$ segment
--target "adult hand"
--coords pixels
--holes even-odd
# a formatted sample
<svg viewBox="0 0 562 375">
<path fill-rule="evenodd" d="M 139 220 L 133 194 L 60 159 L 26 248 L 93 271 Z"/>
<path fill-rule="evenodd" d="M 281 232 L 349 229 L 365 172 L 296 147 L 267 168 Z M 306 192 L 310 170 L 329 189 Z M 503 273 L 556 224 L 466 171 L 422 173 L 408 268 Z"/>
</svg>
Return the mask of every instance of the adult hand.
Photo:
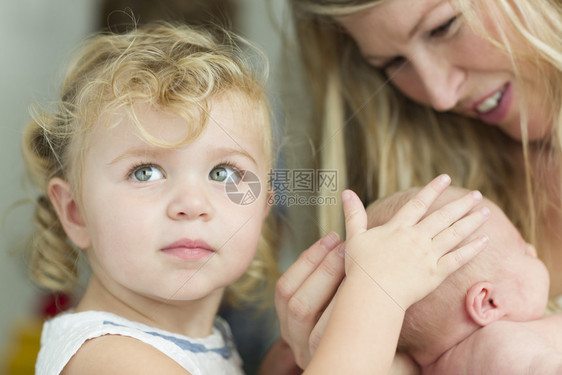
<svg viewBox="0 0 562 375">
<path fill-rule="evenodd" d="M 281 335 L 293 351 L 296 362 L 301 368 L 306 368 L 318 344 L 318 339 L 323 331 L 322 326 L 318 329 L 315 328 L 322 314 L 332 299 L 344 276 L 344 257 L 339 248 L 340 242 L 339 237 L 334 233 L 329 233 L 314 244 L 301 255 L 277 281 L 275 296 L 275 304 L 280 324 Z"/>
<path fill-rule="evenodd" d="M 282 336 L 294 352 L 296 363 L 302 368 L 306 368 L 319 343 L 326 326 L 337 290 L 342 283 L 345 273 L 344 269 L 343 246 L 335 234 L 328 234 L 305 251 L 299 258 L 282 276 L 276 286 L 275 302 Z M 419 226 L 422 233 L 427 229 L 429 234 L 437 227 L 442 228 L 444 218 L 450 221 L 445 226 L 455 223 L 450 229 L 436 237 L 443 238 L 439 247 L 446 248 L 459 239 L 477 227 L 483 220 L 472 215 L 468 218 L 459 220 L 474 203 L 472 197 L 465 198 L 440 210 L 440 213 L 426 220 Z M 415 212 L 425 211 L 449 183 L 440 183 L 437 178 L 429 184 L 414 202 L 402 209 L 398 217 L 406 217 L 417 216 L 416 221 L 420 220 L 422 213 Z M 456 255 L 444 256 L 447 260 L 441 263 L 439 276 L 429 288 L 434 288 L 442 278 L 470 258 L 483 246 L 472 243 L 462 249 L 457 249 Z M 417 374 L 417 368 L 409 358 L 398 357 L 393 365 L 393 373 Z M 429 291 L 417 291 L 417 299 Z"/>
</svg>

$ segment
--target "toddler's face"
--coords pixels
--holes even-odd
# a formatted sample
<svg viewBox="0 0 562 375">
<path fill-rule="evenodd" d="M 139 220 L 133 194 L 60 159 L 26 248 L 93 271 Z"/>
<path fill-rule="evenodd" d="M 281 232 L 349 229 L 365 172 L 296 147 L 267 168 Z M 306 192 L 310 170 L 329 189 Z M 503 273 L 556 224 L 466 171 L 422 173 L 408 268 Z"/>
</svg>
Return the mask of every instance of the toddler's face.
<svg viewBox="0 0 562 375">
<path fill-rule="evenodd" d="M 177 148 L 164 148 L 151 145 L 141 138 L 128 116 L 112 116 L 111 121 L 119 124 L 113 129 L 98 125 L 92 134 L 91 147 L 86 154 L 82 185 L 82 214 L 87 226 L 92 247 L 87 252 L 94 274 L 110 290 L 124 298 L 144 298 L 182 301 L 200 299 L 231 284 L 246 271 L 256 251 L 262 223 L 268 211 L 266 177 L 268 168 L 261 128 L 266 120 L 260 106 L 234 94 L 214 99 L 210 102 L 210 118 L 202 133 L 188 145 Z M 159 111 L 145 103 L 136 107 L 139 120 L 150 134 L 168 142 L 181 140 L 186 134 L 186 121 L 176 115 Z M 239 195 L 246 193 L 243 200 Z"/>
</svg>

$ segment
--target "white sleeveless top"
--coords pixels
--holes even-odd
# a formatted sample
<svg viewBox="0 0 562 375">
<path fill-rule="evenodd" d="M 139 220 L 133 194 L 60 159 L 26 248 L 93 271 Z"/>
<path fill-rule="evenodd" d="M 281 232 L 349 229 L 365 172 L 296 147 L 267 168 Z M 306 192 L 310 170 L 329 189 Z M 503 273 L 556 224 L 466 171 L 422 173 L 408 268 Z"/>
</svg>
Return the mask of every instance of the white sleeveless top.
<svg viewBox="0 0 562 375">
<path fill-rule="evenodd" d="M 112 313 L 97 311 L 87 311 L 75 313 L 64 313 L 44 323 L 41 339 L 41 347 L 36 364 L 36 375 L 58 375 L 64 368 L 73 356 L 87 340 L 109 334 L 125 336 L 137 339 L 152 346 L 168 356 L 194 375 L 216 374 L 235 375 L 243 375 L 242 362 L 235 348 L 230 328 L 226 322 L 218 316 L 215 321 L 212 334 L 204 338 L 192 338 L 166 331 L 128 320 Z"/>
</svg>

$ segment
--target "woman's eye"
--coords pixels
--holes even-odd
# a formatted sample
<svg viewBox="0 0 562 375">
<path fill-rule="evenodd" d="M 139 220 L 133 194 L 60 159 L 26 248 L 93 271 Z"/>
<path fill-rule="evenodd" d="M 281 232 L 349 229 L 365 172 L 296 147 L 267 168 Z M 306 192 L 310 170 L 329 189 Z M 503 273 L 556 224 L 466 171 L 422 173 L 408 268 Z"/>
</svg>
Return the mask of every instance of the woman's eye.
<svg viewBox="0 0 562 375">
<path fill-rule="evenodd" d="M 430 35 L 432 37 L 438 37 L 446 35 L 450 30 L 451 26 L 454 24 L 458 17 L 456 14 L 455 16 L 451 18 L 447 21 L 441 25 L 431 30 Z"/>
<path fill-rule="evenodd" d="M 215 181 L 220 182 L 224 182 L 228 179 L 234 182 L 240 181 L 242 177 L 242 172 L 235 167 L 227 165 L 222 165 L 214 167 L 209 174 L 209 179 Z"/>
<path fill-rule="evenodd" d="M 163 178 L 164 176 L 163 172 L 157 167 L 152 165 L 144 165 L 136 168 L 132 171 L 131 176 L 134 180 L 144 182 L 149 181 L 153 181 L 158 180 Z"/>
</svg>

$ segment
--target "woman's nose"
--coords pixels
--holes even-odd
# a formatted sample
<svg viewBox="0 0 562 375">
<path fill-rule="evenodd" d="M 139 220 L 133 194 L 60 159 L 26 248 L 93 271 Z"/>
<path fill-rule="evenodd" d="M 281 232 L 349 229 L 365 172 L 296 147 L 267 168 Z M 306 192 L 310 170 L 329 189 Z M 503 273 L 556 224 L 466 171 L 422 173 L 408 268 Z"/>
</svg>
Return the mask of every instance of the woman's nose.
<svg viewBox="0 0 562 375">
<path fill-rule="evenodd" d="M 210 191 L 204 186 L 206 185 L 202 182 L 198 184 L 193 182 L 191 183 L 186 183 L 176 187 L 172 193 L 171 200 L 168 206 L 168 216 L 175 220 L 191 220 L 200 219 L 207 220 L 211 219 L 213 211 L 211 200 L 209 195 Z"/>
<path fill-rule="evenodd" d="M 466 76 L 465 71 L 454 64 L 444 56 L 427 51 L 415 57 L 412 62 L 426 94 L 428 103 L 437 111 L 443 112 L 451 110 L 456 106 L 459 99 L 460 90 Z"/>
</svg>

